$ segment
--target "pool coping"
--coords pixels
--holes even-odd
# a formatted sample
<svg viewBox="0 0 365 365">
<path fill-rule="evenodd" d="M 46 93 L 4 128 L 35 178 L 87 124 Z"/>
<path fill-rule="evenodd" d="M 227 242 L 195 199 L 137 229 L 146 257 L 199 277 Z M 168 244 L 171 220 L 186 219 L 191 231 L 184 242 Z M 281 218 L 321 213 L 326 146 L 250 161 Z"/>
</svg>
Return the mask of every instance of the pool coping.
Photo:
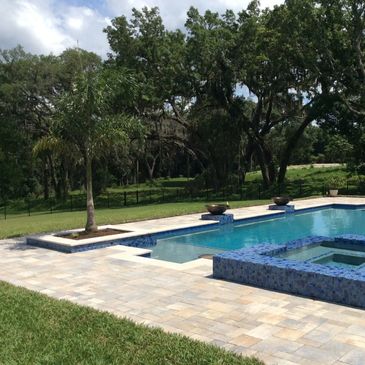
<svg viewBox="0 0 365 365">
<path fill-rule="evenodd" d="M 77 229 L 58 232 L 50 234 L 31 236 L 25 238 L 28 245 L 50 249 L 66 253 L 72 253 L 104 248 L 117 245 L 123 245 L 144 248 L 150 246 L 152 241 L 171 234 L 186 233 L 194 233 L 212 227 L 218 227 L 220 222 L 200 220 L 196 220 L 179 226 L 175 226 L 170 229 L 162 228 L 143 230 L 144 229 L 132 230 L 123 227 L 129 224 L 119 225 L 105 225 L 98 227 L 101 229 L 109 228 L 117 230 L 126 230 L 127 232 L 110 236 L 105 236 L 80 240 L 74 240 L 58 236 L 80 231 L 83 229 Z M 353 209 L 357 209 L 365 207 L 363 203 L 352 204 L 336 202 L 320 203 L 314 206 L 299 208 L 292 213 L 281 211 L 269 211 L 269 210 L 246 217 L 236 218 L 232 224 L 249 223 L 257 221 L 262 221 L 276 217 L 316 210 L 332 208 Z M 241 210 L 246 208 L 239 208 L 230 210 L 234 215 L 236 210 Z M 187 216 L 197 217 L 201 215 L 193 214 Z M 257 207 L 268 207 L 266 205 Z"/>
</svg>

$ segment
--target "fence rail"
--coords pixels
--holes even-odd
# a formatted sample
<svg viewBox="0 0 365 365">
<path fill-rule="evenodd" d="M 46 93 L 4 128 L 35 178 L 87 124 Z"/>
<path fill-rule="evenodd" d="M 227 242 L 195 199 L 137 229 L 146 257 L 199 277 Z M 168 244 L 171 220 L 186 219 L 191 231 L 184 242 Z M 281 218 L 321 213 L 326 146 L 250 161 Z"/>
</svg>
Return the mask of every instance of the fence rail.
<svg viewBox="0 0 365 365">
<path fill-rule="evenodd" d="M 288 195 L 294 198 L 298 198 L 319 195 L 325 195 L 328 190 L 328 186 L 320 182 L 314 182 L 308 183 L 301 180 L 297 180 L 278 185 L 265 189 L 262 184 L 255 182 L 250 182 L 240 186 L 229 186 L 219 189 L 198 189 L 193 186 L 189 186 L 184 188 L 164 188 L 144 190 L 137 190 L 114 193 L 109 192 L 101 194 L 95 197 L 94 202 L 96 208 L 110 209 L 131 206 L 159 203 L 195 201 L 207 201 L 254 200 L 269 199 L 273 196 L 280 195 Z M 16 203 L 4 199 L 0 200 L 0 219 L 7 219 L 10 215 L 17 214 L 25 214 L 30 215 L 41 212 L 48 212 L 52 215 L 54 212 L 69 211 L 78 211 L 86 209 L 86 194 L 71 194 L 65 199 L 50 198 L 46 200 L 40 198 L 36 199 L 31 199 L 17 200 Z M 365 183 L 348 180 L 344 189 L 340 189 L 340 194 L 349 195 L 361 195 L 365 194 Z"/>
</svg>

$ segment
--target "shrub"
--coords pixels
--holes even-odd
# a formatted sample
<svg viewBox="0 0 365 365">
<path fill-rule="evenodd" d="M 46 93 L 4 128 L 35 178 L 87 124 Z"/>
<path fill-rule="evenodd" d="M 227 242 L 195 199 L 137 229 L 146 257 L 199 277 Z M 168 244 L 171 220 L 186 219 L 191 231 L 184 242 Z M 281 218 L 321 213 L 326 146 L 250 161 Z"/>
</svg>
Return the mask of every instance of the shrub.
<svg viewBox="0 0 365 365">
<path fill-rule="evenodd" d="M 334 175 L 330 177 L 328 181 L 328 188 L 331 189 L 336 190 L 344 187 L 346 183 L 345 179 L 342 176 Z"/>
</svg>

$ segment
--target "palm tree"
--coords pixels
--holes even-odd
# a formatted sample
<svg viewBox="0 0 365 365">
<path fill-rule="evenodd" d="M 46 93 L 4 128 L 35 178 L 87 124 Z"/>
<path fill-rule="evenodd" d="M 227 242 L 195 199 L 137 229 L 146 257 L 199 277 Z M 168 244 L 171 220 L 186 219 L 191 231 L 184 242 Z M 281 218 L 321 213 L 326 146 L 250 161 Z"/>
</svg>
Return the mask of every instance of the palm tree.
<svg viewBox="0 0 365 365">
<path fill-rule="evenodd" d="M 36 154 L 45 149 L 51 150 L 56 153 L 72 155 L 73 158 L 79 158 L 85 169 L 87 200 L 87 219 L 85 227 L 86 232 L 96 231 L 97 227 L 95 219 L 95 213 L 93 193 L 92 165 L 94 160 L 109 152 L 112 147 L 118 145 L 124 146 L 133 138 L 143 138 L 143 125 L 136 119 L 125 113 L 114 114 L 112 106 L 116 94 L 133 95 L 134 85 L 133 79 L 128 73 L 120 71 L 118 73 L 109 71 L 87 70 L 80 74 L 73 86 L 72 90 L 62 95 L 55 106 L 56 113 L 48 135 L 40 140 L 33 149 Z"/>
</svg>

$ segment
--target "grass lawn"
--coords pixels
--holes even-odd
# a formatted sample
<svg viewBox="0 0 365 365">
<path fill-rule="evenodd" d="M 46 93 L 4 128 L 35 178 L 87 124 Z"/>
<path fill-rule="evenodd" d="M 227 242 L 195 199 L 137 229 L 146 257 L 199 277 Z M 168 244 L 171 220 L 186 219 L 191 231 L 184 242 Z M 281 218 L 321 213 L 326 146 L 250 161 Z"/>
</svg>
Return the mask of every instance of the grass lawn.
<svg viewBox="0 0 365 365">
<path fill-rule="evenodd" d="M 309 183 L 312 181 L 318 181 L 325 182 L 333 175 L 337 176 L 348 177 L 348 173 L 345 166 L 316 167 L 309 165 L 302 165 L 304 166 L 290 168 L 287 170 L 286 179 L 290 181 L 302 179 Z M 181 177 L 179 178 L 169 178 L 171 179 L 160 178 L 156 179 L 152 182 L 148 182 L 137 185 L 135 184 L 131 184 L 126 187 L 120 187 L 108 188 L 107 191 L 117 193 L 125 191 L 145 190 L 158 188 L 171 189 L 181 188 L 185 187 L 188 181 L 187 177 Z M 246 174 L 246 181 L 249 182 L 255 181 L 262 182 L 262 176 L 260 171 L 256 171 L 254 172 L 250 172 Z M 75 194 L 79 193 L 78 190 Z"/>
<path fill-rule="evenodd" d="M 157 178 L 152 181 L 147 181 L 143 183 L 137 184 L 130 184 L 127 186 L 121 187 L 117 186 L 108 188 L 107 191 L 113 193 L 117 193 L 125 191 L 143 190 L 147 190 L 151 189 L 153 190 L 158 188 L 171 189 L 181 188 L 185 187 L 189 179 L 185 177 L 178 177 L 176 178 Z"/>
<path fill-rule="evenodd" d="M 64 212 L 60 211 L 51 214 L 49 210 L 45 209 L 43 200 L 39 199 L 40 207 L 33 207 L 30 218 L 26 213 L 19 214 L 17 211 L 26 211 L 24 203 L 14 202 L 13 207 L 8 207 L 8 218 L 5 222 L 1 213 L 0 217 L 0 239 L 42 232 L 58 231 L 59 230 L 83 227 L 85 223 L 85 211 Z M 117 208 L 101 208 L 97 209 L 96 214 L 98 224 L 112 224 L 178 215 L 204 211 L 204 201 L 187 201 L 187 202 L 153 204 L 142 205 L 143 204 Z M 344 167 L 309 167 L 289 169 L 287 175 L 287 180 L 292 181 L 302 179 L 305 183 L 302 196 L 320 195 L 323 190 L 323 185 L 333 175 L 346 177 L 347 173 Z M 186 183 L 186 178 L 178 178 L 174 179 L 159 179 L 154 183 L 160 187 L 169 188 L 183 187 Z M 232 207 L 242 207 L 251 205 L 264 204 L 269 200 L 250 200 L 248 201 L 229 201 Z M 247 174 L 246 180 L 252 184 L 261 183 L 261 176 L 260 172 L 253 172 Z M 122 192 L 123 188 L 109 189 L 114 192 Z M 295 193 L 298 188 L 294 187 L 295 192 L 287 191 L 289 195 L 295 196 Z M 269 192 L 264 196 L 268 197 L 276 192 Z M 127 188 L 132 190 L 137 187 L 132 185 Z M 147 188 L 148 184 L 139 187 Z"/>
<path fill-rule="evenodd" d="M 309 165 L 303 165 L 303 166 L 292 168 L 289 167 L 286 174 L 286 180 L 290 181 L 302 179 L 309 183 L 313 181 L 318 181 L 325 182 L 333 175 L 337 176 L 348 177 L 349 173 L 346 171 L 346 167 L 344 166 L 317 167 Z M 186 186 L 188 179 L 184 177 L 174 178 L 167 179 L 161 178 L 157 179 L 152 182 L 148 182 L 137 185 L 132 184 L 125 187 L 108 188 L 106 191 L 118 193 L 125 191 L 144 190 L 160 188 L 171 189 L 182 188 Z M 262 182 L 262 176 L 260 171 L 246 173 L 246 181 L 249 182 L 255 181 Z M 78 190 L 75 194 L 80 192 Z"/>
<path fill-rule="evenodd" d="M 49 212 L 45 213 L 34 213 L 30 216 L 25 214 L 19 215 L 9 215 L 7 220 L 0 219 L 0 239 L 25 235 L 43 232 L 47 232 L 84 227 L 86 220 L 86 211 L 78 211 L 76 212 L 59 212 L 51 214 Z M 205 211 L 204 202 L 184 202 L 180 203 L 172 203 L 134 206 L 115 209 L 96 209 L 96 217 L 98 225 L 107 224 L 115 224 L 133 221 L 167 217 Z M 269 200 L 252 200 L 250 201 L 238 201 L 230 202 L 231 207 L 233 208 L 264 204 Z"/>
<path fill-rule="evenodd" d="M 94 364 L 159 365 L 195 365 L 213 364 L 242 365 L 263 365 L 263 363 L 253 358 L 245 358 L 212 346 L 178 335 L 168 334 L 160 330 L 138 325 L 128 320 L 118 318 L 110 314 L 85 307 L 76 305 L 66 301 L 59 301 L 31 291 L 0 282 L 0 364 L 81 364 L 90 365 Z"/>
<path fill-rule="evenodd" d="M 348 177 L 348 173 L 344 166 L 328 167 L 317 167 L 305 166 L 300 168 L 288 168 L 286 175 L 286 180 L 290 181 L 302 179 L 307 183 L 318 182 L 326 182 L 332 176 L 341 176 L 344 178 Z M 246 173 L 246 182 L 253 181 L 262 182 L 262 177 L 260 171 Z"/>
<path fill-rule="evenodd" d="M 163 178 L 137 185 L 122 186 L 109 188 L 104 192 L 94 197 L 95 204 L 98 209 L 109 208 L 119 208 L 123 206 L 143 205 L 157 203 L 203 201 L 208 198 L 213 201 L 218 200 L 259 199 L 268 198 L 274 195 L 282 193 L 297 197 L 319 195 L 323 193 L 331 176 L 341 176 L 349 179 L 349 174 L 344 167 L 315 167 L 306 166 L 288 170 L 286 182 L 279 187 L 275 185 L 269 189 L 263 189 L 261 172 L 251 172 L 246 175 L 246 182 L 242 188 L 242 194 L 238 190 L 238 186 L 233 193 L 232 187 L 221 188 L 219 192 L 191 189 L 191 181 L 184 177 L 167 179 Z M 0 220 L 5 214 L 10 215 L 28 214 L 28 210 L 31 215 L 38 213 L 84 210 L 86 198 L 85 191 L 76 190 L 71 192 L 68 198 L 64 200 L 53 197 L 45 201 L 41 196 L 20 199 L 6 200 L 6 208 L 0 196 Z M 359 194 L 359 180 L 357 176 L 353 176 L 342 193 L 351 194 Z"/>
</svg>

